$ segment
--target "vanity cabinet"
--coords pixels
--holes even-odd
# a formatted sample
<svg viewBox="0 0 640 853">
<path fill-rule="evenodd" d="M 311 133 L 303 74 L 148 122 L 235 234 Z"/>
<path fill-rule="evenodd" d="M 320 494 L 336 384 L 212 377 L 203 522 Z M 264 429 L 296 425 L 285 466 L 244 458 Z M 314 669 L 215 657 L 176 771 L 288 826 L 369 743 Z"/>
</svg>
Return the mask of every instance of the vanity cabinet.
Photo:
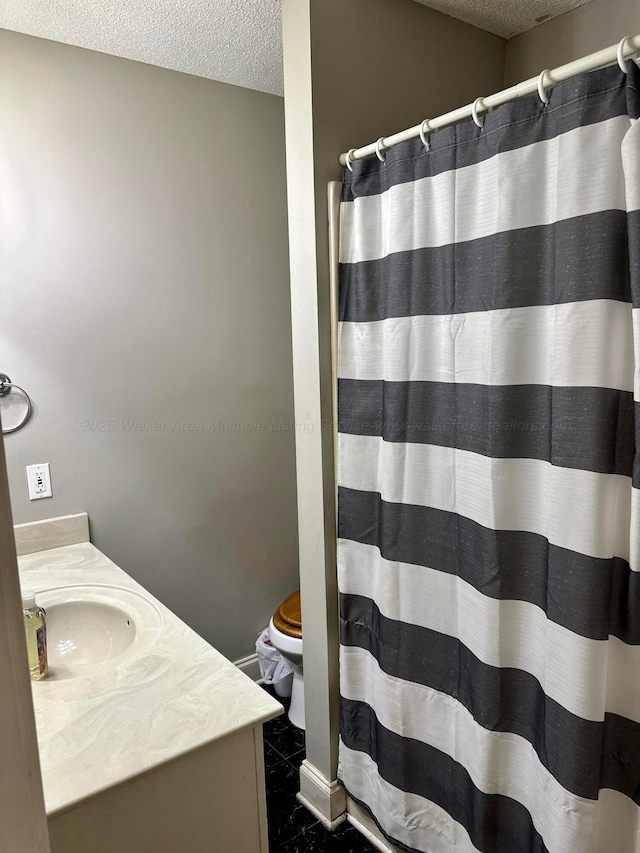
<svg viewBox="0 0 640 853">
<path fill-rule="evenodd" d="M 283 712 L 281 705 L 90 543 L 87 515 L 79 514 L 15 527 L 22 587 L 34 590 L 49 611 L 48 626 L 50 657 L 49 677 L 32 685 L 44 795 L 53 853 L 268 853 L 262 724 Z"/>
<path fill-rule="evenodd" d="M 268 853 L 265 801 L 262 726 L 256 726 L 195 750 L 191 753 L 169 762 L 129 782 L 110 789 L 49 818 L 51 853 L 232 853 Z"/>
</svg>

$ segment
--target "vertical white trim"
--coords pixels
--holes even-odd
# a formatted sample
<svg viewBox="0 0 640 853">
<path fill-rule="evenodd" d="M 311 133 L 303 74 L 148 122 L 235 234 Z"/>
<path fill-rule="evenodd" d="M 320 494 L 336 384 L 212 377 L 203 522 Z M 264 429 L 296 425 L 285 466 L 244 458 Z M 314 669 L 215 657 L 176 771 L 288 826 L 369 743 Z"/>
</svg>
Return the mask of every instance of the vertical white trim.
<svg viewBox="0 0 640 853">
<path fill-rule="evenodd" d="M 267 816 L 266 809 L 266 790 L 264 756 L 264 745 L 262 724 L 253 728 L 255 756 L 255 762 L 257 793 L 257 800 L 259 827 L 260 843 L 260 849 L 261 853 L 269 853 L 268 832 Z"/>
<path fill-rule="evenodd" d="M 330 311 L 331 335 L 332 387 L 332 417 L 334 444 L 337 452 L 338 426 L 338 360 L 339 352 L 338 347 L 339 319 L 339 244 L 340 222 L 340 207 L 342 184 L 338 181 L 330 181 L 328 185 L 329 255 Z M 336 514 L 337 512 L 337 486 L 338 478 L 337 473 L 338 453 L 334 452 L 334 471 L 336 494 Z"/>
<path fill-rule="evenodd" d="M 2 760 L 0 771 L 0 851 L 28 851 L 32 853 L 50 853 L 48 831 L 44 803 L 27 656 L 18 572 L 3 441 L 0 434 L 0 651 L 0 753 Z"/>
<path fill-rule="evenodd" d="M 337 771 L 339 721 L 338 716 L 338 610 L 336 550 L 334 458 L 333 433 L 326 426 L 332 419 L 330 339 L 328 316 L 329 295 L 325 229 L 317 224 L 326 214 L 325 202 L 316 210 L 317 197 L 313 107 L 312 103 L 311 0 L 283 0 L 283 19 L 286 160 L 287 166 L 295 420 L 303 427 L 296 430 L 296 452 L 300 580 L 304 641 L 306 756 L 326 779 L 335 780 Z M 322 192 L 326 191 L 326 181 L 322 181 Z"/>
</svg>

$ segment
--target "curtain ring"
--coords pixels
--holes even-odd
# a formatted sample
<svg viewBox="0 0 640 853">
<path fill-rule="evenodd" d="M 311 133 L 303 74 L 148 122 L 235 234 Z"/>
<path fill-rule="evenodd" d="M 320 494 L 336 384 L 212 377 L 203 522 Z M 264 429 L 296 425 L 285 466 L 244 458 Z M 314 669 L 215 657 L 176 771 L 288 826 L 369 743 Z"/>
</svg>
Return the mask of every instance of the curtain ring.
<svg viewBox="0 0 640 853">
<path fill-rule="evenodd" d="M 538 80 L 537 88 L 539 97 L 543 104 L 546 105 L 549 103 L 549 97 L 545 89 L 544 84 L 545 76 L 550 73 L 549 69 L 545 69 L 540 73 Z"/>
<path fill-rule="evenodd" d="M 429 139 L 427 135 L 430 131 L 430 120 L 426 119 L 421 123 L 420 128 L 419 135 L 422 142 L 427 151 L 431 150 L 430 149 L 430 143 Z"/>
<path fill-rule="evenodd" d="M 477 97 L 472 106 L 472 118 L 475 124 L 480 128 L 482 128 L 484 123 L 484 115 L 481 119 L 478 115 L 478 107 L 484 108 L 483 99 L 482 97 Z"/>
<path fill-rule="evenodd" d="M 626 61 L 624 57 L 624 53 L 626 46 L 627 42 L 630 40 L 629 37 L 623 37 L 620 42 L 617 49 L 617 60 L 618 64 L 622 71 L 626 74 L 627 72 L 627 68 Z"/>
<path fill-rule="evenodd" d="M 352 173 L 353 169 L 354 155 L 356 150 L 354 147 L 347 152 L 346 157 L 346 166 Z"/>
<path fill-rule="evenodd" d="M 382 153 L 383 147 L 383 136 L 377 140 L 376 145 L 376 154 L 378 158 L 381 162 L 385 162 L 385 157 Z"/>
</svg>

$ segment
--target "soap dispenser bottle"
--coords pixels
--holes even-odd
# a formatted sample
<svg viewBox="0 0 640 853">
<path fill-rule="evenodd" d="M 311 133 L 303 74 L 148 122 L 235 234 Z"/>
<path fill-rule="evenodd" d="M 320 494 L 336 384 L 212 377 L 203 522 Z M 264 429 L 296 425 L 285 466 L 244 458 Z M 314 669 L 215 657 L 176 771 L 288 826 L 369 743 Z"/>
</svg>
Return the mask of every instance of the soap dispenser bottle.
<svg viewBox="0 0 640 853">
<path fill-rule="evenodd" d="M 46 633 L 46 611 L 37 605 L 35 594 L 30 591 L 23 591 L 22 596 L 22 601 L 27 643 L 29 667 L 31 680 L 39 681 L 48 675 L 47 640 Z"/>
</svg>

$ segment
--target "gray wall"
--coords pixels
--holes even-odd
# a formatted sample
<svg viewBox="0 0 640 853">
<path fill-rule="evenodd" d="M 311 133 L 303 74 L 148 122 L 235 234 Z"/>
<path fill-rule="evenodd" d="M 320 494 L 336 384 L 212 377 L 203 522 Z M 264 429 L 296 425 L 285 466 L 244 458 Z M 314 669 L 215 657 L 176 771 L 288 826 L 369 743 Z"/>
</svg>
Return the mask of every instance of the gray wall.
<svg viewBox="0 0 640 853">
<path fill-rule="evenodd" d="M 531 77 L 547 68 L 551 69 L 618 42 L 625 36 L 633 36 L 640 33 L 640 3 L 636 0 L 592 0 L 590 2 L 509 40 L 506 51 L 505 85 L 509 86 Z"/>
<path fill-rule="evenodd" d="M 0 30 L 0 174 L 2 217 L 0 240 L 0 368 L 31 393 L 37 410 L 30 425 L 5 440 L 15 523 L 87 510 L 94 543 L 226 655 L 235 659 L 252 652 L 255 638 L 281 600 L 298 586 L 294 447 L 292 381 L 282 98 Z M 24 468 L 33 462 L 50 462 L 54 498 L 29 503 Z"/>
</svg>

